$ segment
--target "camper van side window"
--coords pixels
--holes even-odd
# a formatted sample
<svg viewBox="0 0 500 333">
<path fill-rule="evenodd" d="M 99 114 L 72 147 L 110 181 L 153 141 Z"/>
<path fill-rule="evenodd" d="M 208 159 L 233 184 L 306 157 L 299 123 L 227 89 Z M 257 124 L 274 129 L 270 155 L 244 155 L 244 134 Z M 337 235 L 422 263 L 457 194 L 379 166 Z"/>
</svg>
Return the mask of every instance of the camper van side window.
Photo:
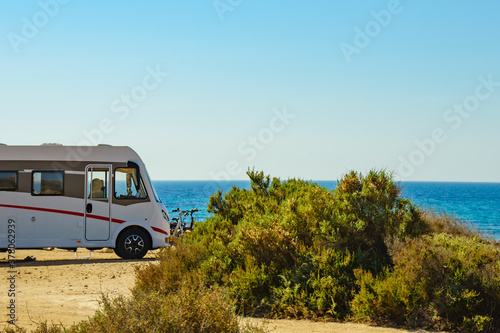
<svg viewBox="0 0 500 333">
<path fill-rule="evenodd" d="M 137 169 L 133 168 L 119 168 L 115 169 L 114 186 L 115 199 L 147 199 L 147 194 L 142 179 L 137 179 Z"/>
<path fill-rule="evenodd" d="M 18 184 L 18 172 L 16 171 L 0 171 L 0 191 L 13 191 L 17 190 Z"/>
<path fill-rule="evenodd" d="M 64 171 L 32 171 L 32 195 L 63 195 L 64 191 Z"/>
</svg>

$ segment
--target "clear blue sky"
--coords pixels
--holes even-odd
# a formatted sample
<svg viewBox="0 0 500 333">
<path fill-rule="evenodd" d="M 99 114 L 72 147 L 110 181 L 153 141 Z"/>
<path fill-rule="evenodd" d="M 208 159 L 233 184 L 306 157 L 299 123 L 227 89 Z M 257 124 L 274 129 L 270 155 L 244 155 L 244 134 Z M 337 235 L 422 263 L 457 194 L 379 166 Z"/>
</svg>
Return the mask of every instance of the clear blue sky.
<svg viewBox="0 0 500 333">
<path fill-rule="evenodd" d="M 56 142 L 71 146 L 88 142 L 131 146 L 143 157 L 154 179 L 246 179 L 244 172 L 250 165 L 280 178 L 335 180 L 352 169 L 365 172 L 375 167 L 396 171 L 398 179 L 440 181 L 500 181 L 500 19 L 500 1 L 355 1 L 325 0 L 309 1 L 223 0 L 129 1 L 57 0 L 23 1 L 0 1 L 0 110 L 2 117 L 0 142 L 15 145 Z"/>
</svg>

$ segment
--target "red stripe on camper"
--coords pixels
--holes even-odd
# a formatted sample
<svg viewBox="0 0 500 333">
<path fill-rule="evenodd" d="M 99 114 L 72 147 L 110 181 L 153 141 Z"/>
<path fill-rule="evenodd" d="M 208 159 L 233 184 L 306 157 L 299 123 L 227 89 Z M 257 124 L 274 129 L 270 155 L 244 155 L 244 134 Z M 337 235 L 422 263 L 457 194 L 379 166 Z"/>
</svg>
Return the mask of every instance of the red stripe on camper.
<svg viewBox="0 0 500 333">
<path fill-rule="evenodd" d="M 89 218 L 106 221 L 110 220 L 110 218 L 108 217 L 100 216 L 91 214 L 87 214 L 86 217 Z M 112 218 L 111 221 L 115 223 L 121 224 L 127 221 L 123 220 Z M 82 215 L 83 217 L 83 214 Z"/>
<path fill-rule="evenodd" d="M 167 235 L 167 236 L 169 235 L 168 232 L 165 231 L 159 228 L 153 226 L 151 227 L 154 231 Z"/>
<path fill-rule="evenodd" d="M 0 204 L 0 207 L 11 208 L 19 209 L 30 210 L 45 212 L 61 214 L 69 215 L 73 216 L 84 217 L 84 213 L 76 212 L 61 210 L 44 208 L 36 207 L 30 207 L 24 206 L 10 205 Z M 106 221 L 111 220 L 107 217 L 105 217 L 91 214 L 87 214 L 87 217 L 94 219 L 96 219 Z M 115 223 L 119 223 L 120 224 L 126 222 L 125 220 L 116 219 L 112 218 L 111 221 Z"/>
<path fill-rule="evenodd" d="M 84 215 L 83 213 L 75 212 L 60 210 L 44 208 L 23 206 L 11 205 L 0 204 L 0 207 L 12 208 L 19 209 L 30 210 L 46 212 L 62 214 L 83 217 Z"/>
</svg>

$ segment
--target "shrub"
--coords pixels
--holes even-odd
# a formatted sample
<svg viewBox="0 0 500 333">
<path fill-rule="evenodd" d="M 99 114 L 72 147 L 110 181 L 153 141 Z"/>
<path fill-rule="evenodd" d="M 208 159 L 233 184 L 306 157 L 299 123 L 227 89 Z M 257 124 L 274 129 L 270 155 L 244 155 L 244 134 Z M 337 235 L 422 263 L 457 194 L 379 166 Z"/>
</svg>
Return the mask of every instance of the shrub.
<svg viewBox="0 0 500 333">
<path fill-rule="evenodd" d="M 401 188 L 393 180 L 393 175 L 384 171 L 371 171 L 365 176 L 352 171 L 340 181 L 335 190 L 335 208 L 333 212 L 335 221 L 334 227 L 338 228 L 339 237 L 338 241 L 351 251 L 358 253 L 363 267 L 376 274 L 381 271 L 384 267 L 392 265 L 392 260 L 387 247 L 397 240 L 402 240 L 408 237 L 416 237 L 425 232 L 426 226 L 420 209 L 409 200 L 401 197 Z"/>
<path fill-rule="evenodd" d="M 132 333 L 140 332 L 189 333 L 218 333 L 235 332 L 262 333 L 266 331 L 258 327 L 247 324 L 242 328 L 234 311 L 234 305 L 223 288 L 217 287 L 208 288 L 202 285 L 195 288 L 187 284 L 181 284 L 176 291 L 167 294 L 151 293 L 135 293 L 132 298 L 118 297 L 114 299 L 103 296 L 101 302 L 101 307 L 92 318 L 74 325 L 69 328 L 43 323 L 38 326 L 34 333 L 66 333 L 109 332 Z M 6 332 L 18 332 L 13 330 L 7 330 Z"/>
<path fill-rule="evenodd" d="M 493 312 L 500 307 L 500 251 L 498 245 L 481 237 L 464 223 L 452 217 L 424 211 L 407 199 L 401 197 L 401 188 L 394 182 L 392 173 L 374 170 L 365 175 L 355 172 L 347 173 L 332 192 L 314 183 L 295 179 L 283 181 L 249 169 L 250 190 L 234 187 L 225 194 L 219 191 L 210 197 L 208 210 L 212 215 L 174 248 L 165 249 L 159 256 L 159 262 L 147 265 L 137 270 L 137 278 L 131 299 L 103 299 L 103 308 L 90 320 L 71 328 L 70 332 L 118 330 L 122 332 L 137 331 L 149 327 L 160 332 L 225 331 L 238 331 L 234 313 L 280 317 L 339 319 L 348 318 L 403 326 L 472 331 L 495 331 L 500 329 L 500 317 Z M 259 328 L 246 327 L 251 332 Z"/>
<path fill-rule="evenodd" d="M 167 294 L 177 291 L 182 284 L 188 284 L 195 287 L 201 282 L 201 278 L 199 274 L 195 274 L 197 269 L 207 256 L 206 250 L 201 247 L 194 244 L 190 246 L 184 246 L 182 242 L 179 242 L 178 246 L 163 249 L 158 255 L 159 262 L 151 262 L 139 268 L 136 267 L 136 281 L 133 290 L 133 294 L 150 293 L 156 293 Z"/>
<path fill-rule="evenodd" d="M 440 329 L 456 329 L 468 332 L 477 331 L 499 331 L 500 319 L 495 312 L 500 306 L 500 251 L 498 247 L 485 241 L 478 237 L 454 236 L 442 233 L 409 241 L 394 258 L 395 265 L 393 270 L 387 268 L 382 275 L 374 276 L 369 272 L 358 270 L 356 274 L 360 290 L 352 302 L 354 318 L 374 321 L 380 323 L 389 323 L 413 327 L 421 326 Z"/>
<path fill-rule="evenodd" d="M 192 279 L 195 270 L 199 280 L 208 285 L 219 285 L 227 287 L 235 299 L 239 312 L 247 314 L 261 314 L 313 318 L 323 316 L 343 319 L 350 314 L 350 302 L 358 287 L 355 279 L 354 268 L 363 268 L 377 274 L 393 262 L 387 246 L 398 240 L 418 236 L 424 232 L 425 226 L 420 210 L 409 201 L 400 197 L 400 188 L 392 181 L 392 175 L 382 171 L 372 171 L 365 176 L 354 172 L 347 174 L 339 183 L 335 191 L 330 191 L 314 183 L 293 179 L 282 181 L 249 169 L 248 174 L 251 181 L 250 190 L 234 187 L 225 194 L 219 191 L 211 196 L 208 209 L 213 215 L 196 229 L 194 233 L 178 248 L 179 254 L 167 252 L 172 258 L 165 257 L 158 267 L 148 266 L 149 272 L 139 271 L 140 280 L 150 275 L 159 282 L 150 285 L 145 289 L 164 291 L 163 285 L 175 286 L 172 280 Z M 191 253 L 204 253 L 201 257 Z M 200 259 L 193 261 L 192 256 Z"/>
<path fill-rule="evenodd" d="M 283 271 L 280 283 L 272 288 L 275 301 L 275 313 L 281 316 L 300 318 L 316 318 L 326 316 L 336 318 L 342 318 L 349 313 L 349 301 L 352 297 L 353 290 L 355 283 L 353 272 L 355 265 L 355 258 L 349 252 L 345 253 L 332 249 L 323 249 L 318 253 L 310 256 L 309 260 L 305 260 L 299 269 Z"/>
<path fill-rule="evenodd" d="M 224 291 L 219 288 L 207 288 L 203 286 L 196 288 L 186 284 L 179 287 L 178 291 L 167 294 L 140 293 L 135 295 L 131 300 L 120 297 L 112 300 L 104 296 L 102 302 L 102 310 L 98 311 L 94 317 L 87 322 L 82 322 L 70 330 L 76 332 L 162 332 L 240 332 L 238 321 L 230 301 Z"/>
<path fill-rule="evenodd" d="M 422 211 L 422 216 L 424 220 L 426 227 L 425 229 L 427 234 L 445 233 L 454 236 L 458 236 L 473 237 L 480 236 L 479 232 L 463 221 L 453 216 L 448 215 L 444 212 L 438 213 L 430 210 Z"/>
</svg>

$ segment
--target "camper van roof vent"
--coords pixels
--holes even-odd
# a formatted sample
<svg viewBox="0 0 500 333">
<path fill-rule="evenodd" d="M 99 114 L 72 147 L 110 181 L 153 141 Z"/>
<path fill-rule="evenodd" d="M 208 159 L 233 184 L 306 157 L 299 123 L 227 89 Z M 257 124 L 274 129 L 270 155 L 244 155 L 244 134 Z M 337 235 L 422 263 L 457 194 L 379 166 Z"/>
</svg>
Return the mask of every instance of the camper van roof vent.
<svg viewBox="0 0 500 333">
<path fill-rule="evenodd" d="M 113 145 L 107 144 L 99 144 L 96 146 L 105 147 L 110 147 Z"/>
<path fill-rule="evenodd" d="M 42 143 L 41 146 L 62 146 L 62 144 L 58 143 Z"/>
</svg>

